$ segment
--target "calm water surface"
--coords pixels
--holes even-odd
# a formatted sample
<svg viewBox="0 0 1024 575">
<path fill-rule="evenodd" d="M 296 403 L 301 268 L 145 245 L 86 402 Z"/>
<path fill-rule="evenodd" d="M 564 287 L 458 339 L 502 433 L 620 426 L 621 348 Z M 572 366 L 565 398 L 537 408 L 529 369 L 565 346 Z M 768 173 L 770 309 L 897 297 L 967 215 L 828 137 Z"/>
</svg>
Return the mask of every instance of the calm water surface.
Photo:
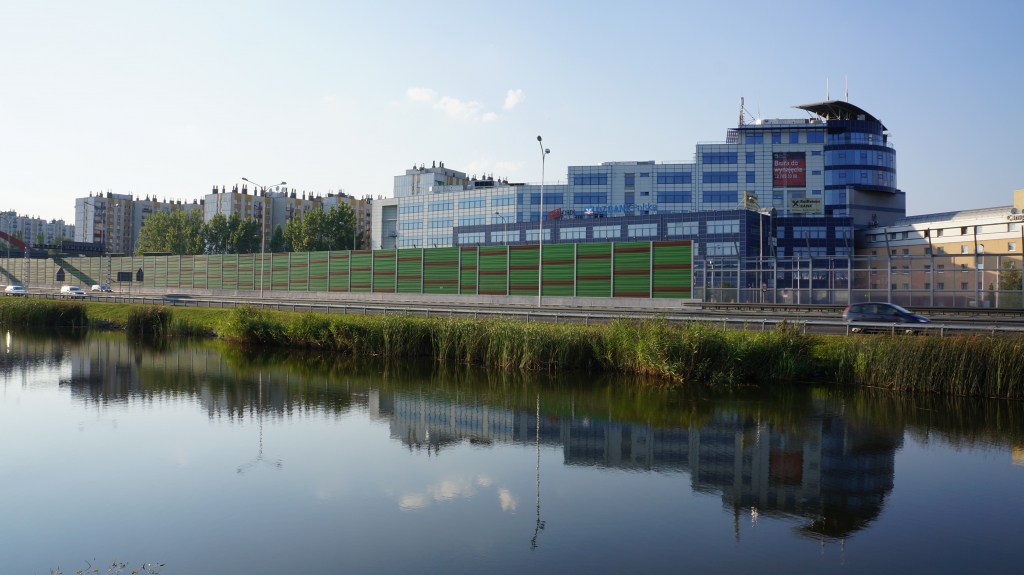
<svg viewBox="0 0 1024 575">
<path fill-rule="evenodd" d="M 0 391 L 0 573 L 45 573 L 59 565 L 68 574 L 85 567 L 85 559 L 165 562 L 163 573 L 735 573 L 747 570 L 762 573 L 1020 573 L 1020 525 L 1024 517 L 1024 408 L 1020 403 L 895 395 L 821 388 L 774 391 L 650 390 L 631 380 L 590 377 L 546 378 L 407 364 L 345 363 L 333 357 L 240 350 L 209 342 L 147 346 L 107 334 L 79 337 L 4 333 Z"/>
</svg>

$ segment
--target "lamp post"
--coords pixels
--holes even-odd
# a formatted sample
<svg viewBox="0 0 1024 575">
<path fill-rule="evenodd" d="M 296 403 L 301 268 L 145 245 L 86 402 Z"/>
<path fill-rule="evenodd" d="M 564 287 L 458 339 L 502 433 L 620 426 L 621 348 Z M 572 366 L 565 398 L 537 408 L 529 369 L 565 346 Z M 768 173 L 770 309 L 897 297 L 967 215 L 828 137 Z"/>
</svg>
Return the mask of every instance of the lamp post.
<svg viewBox="0 0 1024 575">
<path fill-rule="evenodd" d="M 542 174 L 540 190 L 539 246 L 538 257 L 538 307 L 542 306 L 543 268 L 543 233 L 544 209 L 544 194 L 545 164 L 546 156 L 551 151 L 544 147 L 542 141 L 542 137 L 538 134 L 537 140 L 542 153 Z"/>
<path fill-rule="evenodd" d="M 258 184 L 244 177 L 240 178 L 245 182 L 252 183 L 263 192 L 262 197 L 264 198 L 260 207 L 261 229 L 261 264 L 260 269 L 261 273 L 260 284 L 260 297 L 263 298 L 264 286 L 265 247 L 267 242 L 266 235 L 266 216 L 265 212 L 266 208 L 266 193 L 267 187 Z M 278 186 L 286 185 L 286 182 L 282 181 Z"/>
<path fill-rule="evenodd" d="M 503 245 L 507 245 L 507 221 L 504 215 L 496 211 L 494 214 L 502 219 L 504 225 L 503 238 Z"/>
<path fill-rule="evenodd" d="M 121 202 L 117 202 L 103 206 L 98 206 L 95 204 L 83 201 L 84 205 L 92 206 L 94 208 L 93 227 L 95 229 L 95 212 L 98 208 L 104 211 L 103 222 L 103 227 L 101 231 L 101 244 L 108 257 L 108 264 L 107 277 L 105 285 L 109 285 L 111 282 L 111 269 L 112 267 L 111 254 L 106 245 L 105 240 L 107 223 L 106 218 L 106 209 L 112 207 L 116 208 L 122 206 Z"/>
</svg>

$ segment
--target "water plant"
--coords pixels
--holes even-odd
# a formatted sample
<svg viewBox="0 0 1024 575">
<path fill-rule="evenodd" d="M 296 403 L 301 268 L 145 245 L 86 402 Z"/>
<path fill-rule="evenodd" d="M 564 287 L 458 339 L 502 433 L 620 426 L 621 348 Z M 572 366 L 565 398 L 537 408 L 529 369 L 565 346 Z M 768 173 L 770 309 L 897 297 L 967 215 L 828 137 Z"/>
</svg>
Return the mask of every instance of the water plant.
<svg viewBox="0 0 1024 575">
<path fill-rule="evenodd" d="M 32 298 L 1 298 L 0 303 L 0 325 L 15 326 L 60 327 L 81 327 L 87 324 L 88 318 L 86 307 L 83 303 L 79 302 L 52 300 Z"/>
</svg>

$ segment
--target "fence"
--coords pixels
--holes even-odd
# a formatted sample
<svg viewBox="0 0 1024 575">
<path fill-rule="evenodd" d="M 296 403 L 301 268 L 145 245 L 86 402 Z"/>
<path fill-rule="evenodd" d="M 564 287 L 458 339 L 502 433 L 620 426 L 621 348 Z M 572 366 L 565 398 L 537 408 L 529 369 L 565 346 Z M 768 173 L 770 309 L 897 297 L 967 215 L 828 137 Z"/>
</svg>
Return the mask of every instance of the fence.
<svg viewBox="0 0 1024 575">
<path fill-rule="evenodd" d="M 538 245 L 396 249 L 225 255 L 106 257 L 56 257 L 46 260 L 9 259 L 0 269 L 8 283 L 42 286 L 108 284 L 122 272 L 131 273 L 136 286 L 172 290 L 287 291 L 375 293 L 509 295 L 537 296 L 541 281 L 544 296 L 692 298 L 692 249 L 690 241 L 549 244 L 543 247 L 543 265 L 539 265 L 541 251 Z M 58 280 L 58 271 L 63 269 L 63 281 Z"/>
</svg>

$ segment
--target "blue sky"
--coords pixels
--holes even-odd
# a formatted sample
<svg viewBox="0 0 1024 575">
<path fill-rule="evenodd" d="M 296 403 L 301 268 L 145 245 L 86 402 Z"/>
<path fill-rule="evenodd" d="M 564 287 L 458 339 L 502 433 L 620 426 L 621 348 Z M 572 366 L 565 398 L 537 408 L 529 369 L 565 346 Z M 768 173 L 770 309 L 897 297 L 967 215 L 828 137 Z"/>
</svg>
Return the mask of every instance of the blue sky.
<svg viewBox="0 0 1024 575">
<path fill-rule="evenodd" d="M 791 105 L 823 100 L 828 77 L 833 98 L 842 97 L 844 74 L 849 76 L 851 101 L 884 120 L 898 150 L 899 187 L 907 193 L 909 214 L 1009 204 L 1013 188 L 1024 188 L 1024 104 L 1019 22 L 1024 21 L 1024 3 L 996 2 L 574 2 L 481 3 L 477 2 L 3 2 L 0 9 L 0 208 L 47 217 L 73 218 L 73 198 L 100 190 L 192 200 L 216 185 L 233 185 L 243 177 L 322 193 L 340 189 L 353 194 L 391 195 L 392 178 L 415 164 L 441 160 L 450 168 L 532 182 L 541 179 L 537 134 L 550 146 L 547 180 L 565 179 L 566 166 L 625 160 L 691 161 L 697 141 L 720 141 L 737 122 L 739 97 L 764 117 L 805 117 Z"/>
</svg>

